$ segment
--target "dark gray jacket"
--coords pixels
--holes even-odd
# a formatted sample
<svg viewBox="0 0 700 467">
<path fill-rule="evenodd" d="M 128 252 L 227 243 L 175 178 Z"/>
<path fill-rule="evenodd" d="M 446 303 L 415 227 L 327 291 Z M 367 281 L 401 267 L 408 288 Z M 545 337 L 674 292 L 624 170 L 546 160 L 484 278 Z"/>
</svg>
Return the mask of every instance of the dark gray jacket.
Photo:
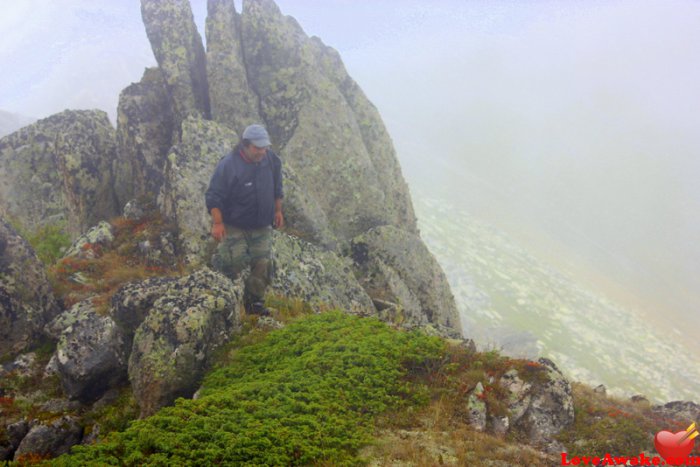
<svg viewBox="0 0 700 467">
<path fill-rule="evenodd" d="M 262 228 L 271 225 L 274 219 L 274 205 L 275 199 L 283 197 L 281 166 L 281 159 L 269 149 L 263 159 L 257 163 L 246 162 L 240 154 L 241 148 L 239 144 L 233 151 L 220 160 L 211 179 L 208 190 L 205 195 L 207 211 L 217 207 L 221 210 L 225 224 L 244 229 Z"/>
</svg>

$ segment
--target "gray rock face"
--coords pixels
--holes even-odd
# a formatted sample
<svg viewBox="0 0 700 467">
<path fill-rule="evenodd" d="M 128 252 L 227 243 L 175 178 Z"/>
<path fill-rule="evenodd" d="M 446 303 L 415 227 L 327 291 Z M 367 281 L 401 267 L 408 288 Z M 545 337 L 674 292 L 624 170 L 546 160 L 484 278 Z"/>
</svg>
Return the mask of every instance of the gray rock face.
<svg viewBox="0 0 700 467">
<path fill-rule="evenodd" d="M 109 246 L 114 240 L 114 234 L 112 226 L 108 222 L 102 221 L 98 225 L 91 228 L 84 234 L 74 241 L 71 247 L 65 252 L 64 257 L 69 257 L 73 256 L 82 257 L 89 257 L 94 255 L 94 250 L 84 248 L 88 245 L 95 245 L 99 244 L 103 247 Z"/>
<path fill-rule="evenodd" d="M 0 210 L 21 220 L 28 229 L 63 220 L 67 221 L 67 227 L 74 237 L 101 220 L 116 215 L 118 211 L 112 187 L 112 176 L 111 165 L 116 156 L 115 131 L 108 119 L 107 114 L 101 111 L 66 111 L 42 120 L 0 140 Z"/>
<path fill-rule="evenodd" d="M 32 427 L 27 434 L 22 440 L 15 453 L 14 458 L 16 460 L 21 456 L 25 456 L 31 454 L 47 457 L 55 457 L 68 452 L 72 446 L 80 443 L 84 429 L 79 425 L 77 418 L 72 416 L 63 416 L 55 420 L 38 424 Z"/>
<path fill-rule="evenodd" d="M 444 273 L 435 259 L 418 236 L 391 226 L 385 226 L 370 230 L 365 234 L 357 237 L 351 242 L 352 257 L 358 270 L 363 278 L 363 285 L 378 306 L 381 314 L 385 310 L 392 310 L 391 320 L 408 328 L 424 326 L 430 324 L 449 337 L 461 337 L 461 327 L 456 306 Z"/>
<path fill-rule="evenodd" d="M 56 351 L 57 370 L 64 390 L 69 398 L 87 402 L 95 401 L 108 389 L 126 381 L 127 359 L 127 351 L 123 334 L 111 317 L 98 315 L 89 299 L 78 303 L 52 321 L 49 326 L 52 333 L 61 332 Z"/>
<path fill-rule="evenodd" d="M 116 322 L 121 326 L 129 343 L 129 348 L 135 332 L 138 327 L 144 321 L 157 299 L 165 295 L 168 290 L 172 289 L 177 281 L 177 278 L 154 278 L 136 282 L 130 282 L 119 289 L 112 298 L 111 309 L 111 315 Z"/>
<path fill-rule="evenodd" d="M 206 59 L 201 37 L 196 28 L 191 8 L 188 0 L 141 0 L 141 11 L 147 34 L 170 96 L 176 122 L 176 129 L 187 116 L 201 116 L 208 119 L 210 115 L 209 93 L 206 72 Z"/>
<path fill-rule="evenodd" d="M 275 266 L 275 275 L 269 291 L 287 297 L 293 297 L 302 299 L 318 310 L 338 307 L 350 313 L 369 315 L 376 314 L 370 298 L 353 275 L 351 261 L 331 251 L 326 251 L 300 239 L 276 232 L 273 236 L 273 246 Z"/>
<path fill-rule="evenodd" d="M 485 403 L 482 398 L 484 393 L 484 387 L 480 381 L 475 388 L 470 394 L 467 400 L 467 420 L 472 427 L 477 431 L 483 431 L 486 429 L 487 415 L 487 408 Z"/>
<path fill-rule="evenodd" d="M 28 243 L 18 235 L 14 229 L 2 219 L 0 219 L 0 356 L 19 353 L 28 347 L 41 336 L 43 326 L 57 314 L 59 310 L 46 275 L 44 267 Z"/>
<path fill-rule="evenodd" d="M 205 205 L 204 195 L 208 187 L 211 176 L 218 162 L 237 142 L 237 137 L 233 132 L 214 122 L 191 117 L 183 122 L 181 143 L 173 147 L 168 156 L 164 174 L 165 181 L 158 199 L 158 204 L 162 212 L 176 223 L 179 229 L 180 241 L 190 263 L 200 264 L 210 237 L 211 220 Z"/>
<path fill-rule="evenodd" d="M 375 168 L 380 175 L 381 183 L 380 187 L 384 193 L 387 211 L 390 217 L 390 223 L 403 229 L 418 234 L 417 225 L 409 190 L 404 178 L 390 137 L 376 107 L 368 100 L 364 93 L 354 80 L 348 74 L 338 52 L 334 49 L 325 45 L 318 37 L 311 37 L 311 44 L 318 66 L 335 85 L 344 97 L 353 112 L 369 155 Z"/>
<path fill-rule="evenodd" d="M 655 415 L 669 421 L 680 422 L 687 424 L 700 420 L 700 404 L 690 401 L 675 401 L 652 407 L 652 410 Z"/>
<path fill-rule="evenodd" d="M 326 215 L 294 170 L 290 165 L 283 165 L 282 169 L 284 185 L 284 211 L 286 231 L 298 237 L 306 239 L 314 243 L 333 250 L 337 248 L 337 240 L 330 228 L 330 224 Z"/>
<path fill-rule="evenodd" d="M 123 90 L 119 97 L 117 124 L 117 158 L 114 162 L 115 182 L 115 189 L 120 207 L 130 199 L 144 197 L 154 201 L 162 184 L 165 159 L 172 142 L 175 123 L 170 100 L 161 71 L 157 68 L 147 68 L 140 82 L 132 84 Z"/>
<path fill-rule="evenodd" d="M 253 123 L 262 121 L 259 115 L 257 97 L 249 86 L 242 50 L 240 17 L 235 10 L 233 0 L 207 0 L 208 14 L 206 22 L 207 52 L 207 74 L 209 85 L 212 119 L 233 130 L 235 134 L 241 135 L 245 127 Z"/>
<path fill-rule="evenodd" d="M 370 155 L 352 107 L 333 81 L 318 64 L 316 53 L 318 49 L 292 17 L 284 17 L 272 0 L 248 0 L 243 3 L 242 25 L 243 29 L 243 47 L 250 83 L 260 99 L 261 114 L 266 123 L 273 142 L 285 158 L 285 163 L 294 169 L 301 182 L 325 213 L 331 230 L 341 240 L 347 240 L 375 226 L 392 223 L 397 216 L 390 211 L 382 184 L 396 173 L 382 173 L 383 167 L 377 166 Z M 391 146 L 391 140 L 376 142 Z M 406 199 L 404 206 L 410 205 L 410 200 Z"/>
<path fill-rule="evenodd" d="M 8 460 L 12 460 L 14 453 L 24 437 L 25 437 L 29 430 L 29 425 L 24 419 L 17 422 L 9 424 L 6 428 L 6 435 L 4 440 L 0 438 L 0 461 Z"/>
<path fill-rule="evenodd" d="M 238 309 L 242 301 L 243 283 L 239 280 L 234 284 L 221 274 L 204 269 L 170 283 L 171 287 L 155 301 L 150 311 L 135 333 L 129 364 L 129 376 L 135 396 L 140 406 L 142 416 L 150 415 L 162 406 L 170 404 L 178 397 L 190 397 L 196 390 L 212 351 L 225 342 L 239 325 Z"/>
<path fill-rule="evenodd" d="M 550 360 L 542 358 L 537 361 L 546 368 L 547 374 L 546 382 L 538 384 L 533 384 L 529 392 L 530 400 L 528 407 L 514 426 L 521 430 L 527 435 L 529 443 L 543 447 L 547 451 L 554 454 L 562 452 L 563 447 L 560 443 L 553 441 L 553 436 L 574 422 L 574 406 L 570 383 Z"/>
</svg>

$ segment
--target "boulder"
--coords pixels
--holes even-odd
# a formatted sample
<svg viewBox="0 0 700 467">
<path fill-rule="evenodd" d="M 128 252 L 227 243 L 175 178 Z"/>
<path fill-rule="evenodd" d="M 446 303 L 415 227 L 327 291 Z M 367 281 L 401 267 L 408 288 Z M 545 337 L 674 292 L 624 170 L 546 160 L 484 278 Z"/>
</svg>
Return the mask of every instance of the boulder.
<svg viewBox="0 0 700 467">
<path fill-rule="evenodd" d="M 67 397 L 85 402 L 93 402 L 103 395 L 105 391 L 126 381 L 127 359 L 124 334 L 111 317 L 97 314 L 90 298 L 74 305 L 71 309 L 56 317 L 48 326 L 50 333 L 59 335 L 55 356 L 58 374 Z"/>
<path fill-rule="evenodd" d="M 157 62 L 164 78 L 174 113 L 176 129 L 183 120 L 189 116 L 200 116 L 209 119 L 210 113 L 209 94 L 206 72 L 206 57 L 200 34 L 197 30 L 189 1 L 185 0 L 141 0 L 141 12 L 147 35 Z"/>
<path fill-rule="evenodd" d="M 136 331 L 129 361 L 129 377 L 135 397 L 139 404 L 142 416 L 150 415 L 161 407 L 173 403 L 177 397 L 191 397 L 196 390 L 213 351 L 226 341 L 239 326 L 239 310 L 243 294 L 243 283 L 240 279 L 234 284 L 225 276 L 205 268 L 171 283 L 169 288 L 154 303 L 144 320 Z"/>
<path fill-rule="evenodd" d="M 114 240 L 114 229 L 108 222 L 104 221 L 91 228 L 84 234 L 77 238 L 63 256 L 65 257 L 94 258 L 95 252 L 94 247 L 98 245 L 101 247 L 108 247 Z"/>
<path fill-rule="evenodd" d="M 273 143 L 296 173 L 302 184 L 326 215 L 333 233 L 341 240 L 348 240 L 372 227 L 390 223 L 392 218 L 387 211 L 382 176 L 373 163 L 352 109 L 333 81 L 317 66 L 312 42 L 293 18 L 283 16 L 272 0 L 245 0 L 243 4 L 242 22 L 244 51 L 250 84 L 260 99 L 260 111 L 270 133 Z"/>
<path fill-rule="evenodd" d="M 275 273 L 268 292 L 291 298 L 299 298 L 310 304 L 316 310 L 337 308 L 350 313 L 375 316 L 376 312 L 370 298 L 354 276 L 351 261 L 332 252 L 318 247 L 303 240 L 278 232 L 273 233 L 273 253 Z"/>
<path fill-rule="evenodd" d="M 133 198 L 143 198 L 155 201 L 163 180 L 163 172 L 167 154 L 173 140 L 174 120 L 171 101 L 160 68 L 147 68 L 140 82 L 131 84 L 120 93 L 117 114 L 117 157 L 114 162 L 115 190 L 120 207 Z"/>
<path fill-rule="evenodd" d="M 79 423 L 77 417 L 67 415 L 56 419 L 39 423 L 33 426 L 22 440 L 14 454 L 14 460 L 19 460 L 25 457 L 32 455 L 49 458 L 55 457 L 68 452 L 71 447 L 79 443 L 82 438 L 83 430 Z"/>
<path fill-rule="evenodd" d="M 486 429 L 487 415 L 487 407 L 484 398 L 484 387 L 480 381 L 471 392 L 467 400 L 467 420 L 474 430 L 479 431 L 483 431 Z"/>
<path fill-rule="evenodd" d="M 191 117 L 183 121 L 181 143 L 173 147 L 168 155 L 164 173 L 165 180 L 158 198 L 158 205 L 165 216 L 178 225 L 179 241 L 184 251 L 187 261 L 193 264 L 202 264 L 210 239 L 211 218 L 206 209 L 204 196 L 217 163 L 234 147 L 238 139 L 232 131 L 214 122 Z"/>
<path fill-rule="evenodd" d="M 56 316 L 60 311 L 55 299 L 43 265 L 37 257 L 30 245 L 4 220 L 0 218 L 0 357 L 19 353 L 28 348 L 41 337 L 44 325 Z"/>
<path fill-rule="evenodd" d="M 25 437 L 29 430 L 29 425 L 26 420 L 20 420 L 10 424 L 5 427 L 5 436 L 0 436 L 0 461 L 12 460 L 14 453 L 24 437 Z"/>
<path fill-rule="evenodd" d="M 566 450 L 559 442 L 553 440 L 554 436 L 574 422 L 574 405 L 570 383 L 551 360 L 540 358 L 537 362 L 543 366 L 547 377 L 541 382 L 533 383 L 528 392 L 530 401 L 522 416 L 513 425 L 526 435 L 528 443 L 541 447 L 547 452 L 557 454 Z"/>
<path fill-rule="evenodd" d="M 652 407 L 652 412 L 658 417 L 666 421 L 669 427 L 679 424 L 686 426 L 693 422 L 700 420 L 700 404 L 690 401 L 674 401 L 661 405 L 656 405 Z"/>
<path fill-rule="evenodd" d="M 177 278 L 171 278 L 159 277 L 133 282 L 127 283 L 118 290 L 112 298 L 111 305 L 110 314 L 123 330 L 128 343 L 128 348 L 131 348 L 131 341 L 136 330 L 146 318 L 157 299 L 163 296 L 174 287 L 178 280 Z"/>
<path fill-rule="evenodd" d="M 0 209 L 6 215 L 19 219 L 29 231 L 43 225 L 65 221 L 69 232 L 74 238 L 99 221 L 117 215 L 118 209 L 112 187 L 112 163 L 116 155 L 115 132 L 105 112 L 95 111 L 65 111 L 42 120 L 0 140 Z"/>
<path fill-rule="evenodd" d="M 235 135 L 241 135 L 246 126 L 258 122 L 262 122 L 258 112 L 258 102 L 257 97 L 248 84 L 247 74 L 243 57 L 242 47 L 240 17 L 235 9 L 233 0 L 209 0 L 207 4 L 208 12 L 206 23 L 207 53 L 206 58 L 212 118 L 217 122 L 234 131 Z"/>
<path fill-rule="evenodd" d="M 384 226 L 373 229 L 353 239 L 350 247 L 353 260 L 362 284 L 380 310 L 380 315 L 391 311 L 390 320 L 407 328 L 431 326 L 447 337 L 461 337 L 461 326 L 456 305 L 444 273 L 434 257 L 419 237 L 407 231 L 391 226 Z"/>
</svg>

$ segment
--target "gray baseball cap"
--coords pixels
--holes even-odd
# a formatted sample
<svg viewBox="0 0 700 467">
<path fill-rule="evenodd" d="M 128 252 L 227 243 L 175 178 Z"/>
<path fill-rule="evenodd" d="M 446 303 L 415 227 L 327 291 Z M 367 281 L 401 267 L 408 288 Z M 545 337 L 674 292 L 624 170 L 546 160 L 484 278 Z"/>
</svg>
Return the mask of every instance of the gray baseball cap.
<svg viewBox="0 0 700 467">
<path fill-rule="evenodd" d="M 245 139 L 250 140 L 255 147 L 263 148 L 271 146 L 271 144 L 268 133 L 262 125 L 258 124 L 252 124 L 245 129 L 241 138 Z"/>
</svg>

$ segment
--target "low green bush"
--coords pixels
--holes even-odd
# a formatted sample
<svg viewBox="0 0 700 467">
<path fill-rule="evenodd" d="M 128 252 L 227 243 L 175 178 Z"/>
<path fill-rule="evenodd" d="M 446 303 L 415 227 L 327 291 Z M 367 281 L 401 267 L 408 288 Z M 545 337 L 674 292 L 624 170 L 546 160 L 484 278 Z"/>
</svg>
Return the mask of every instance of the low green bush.
<svg viewBox="0 0 700 467">
<path fill-rule="evenodd" d="M 376 319 L 354 317 L 338 312 L 330 312 L 302 319 L 268 335 L 263 341 L 235 350 L 226 365 L 210 373 L 204 382 L 200 397 L 195 400 L 179 399 L 173 407 L 164 408 L 152 417 L 133 422 L 125 431 L 113 433 L 104 442 L 89 446 L 76 447 L 71 454 L 52 460 L 53 465 L 361 465 L 357 450 L 370 441 L 375 418 L 384 412 L 427 402 L 427 392 L 421 384 L 405 378 L 408 368 L 429 367 L 444 356 L 445 345 L 439 338 L 393 330 Z"/>
</svg>

